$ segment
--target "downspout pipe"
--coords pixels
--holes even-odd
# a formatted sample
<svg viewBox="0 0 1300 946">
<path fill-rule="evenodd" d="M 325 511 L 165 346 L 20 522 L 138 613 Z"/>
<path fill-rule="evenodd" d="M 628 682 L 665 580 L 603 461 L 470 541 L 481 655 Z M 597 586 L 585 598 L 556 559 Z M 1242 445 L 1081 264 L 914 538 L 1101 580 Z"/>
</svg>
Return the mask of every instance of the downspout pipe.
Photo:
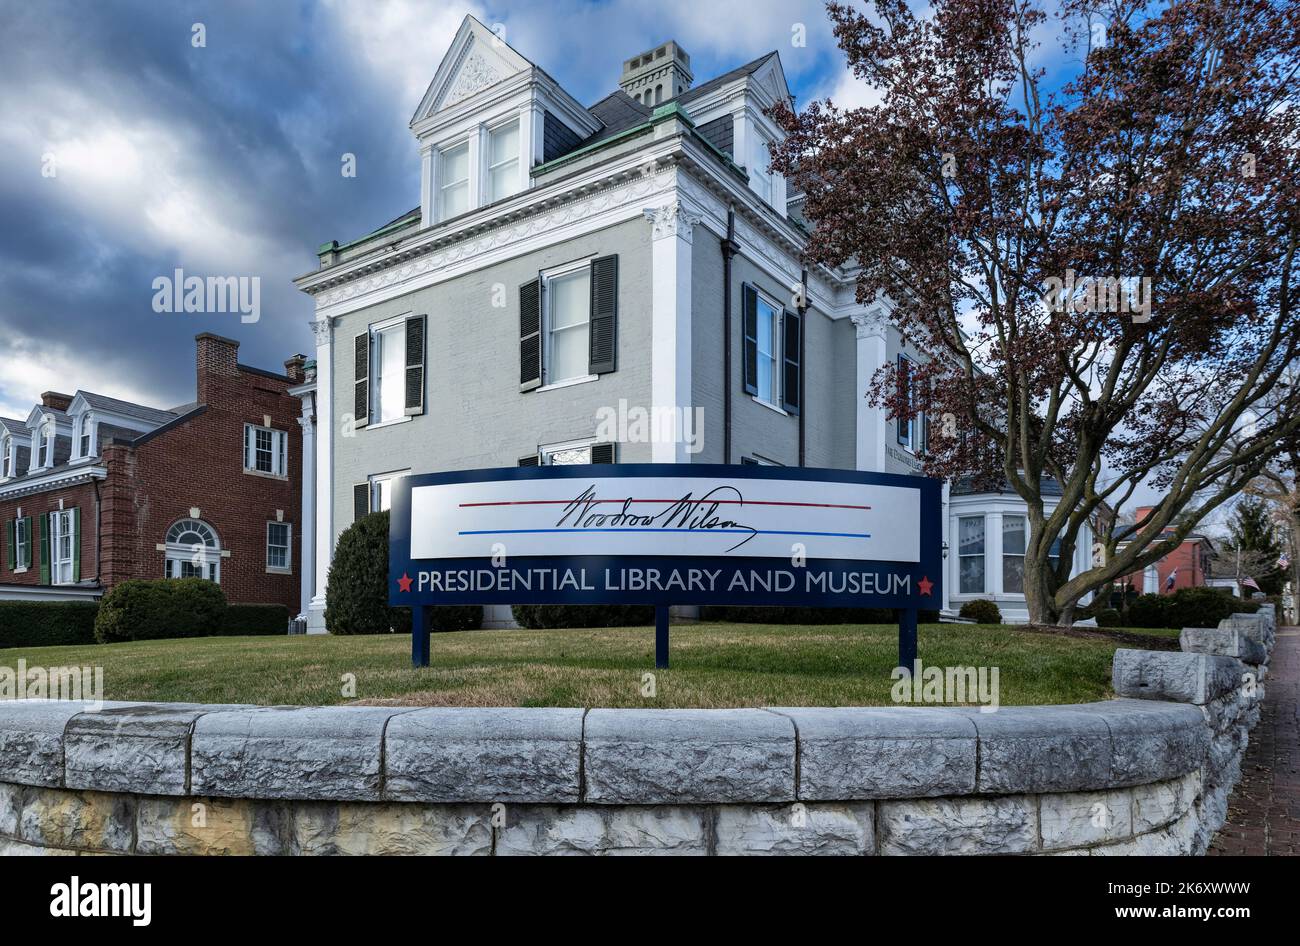
<svg viewBox="0 0 1300 946">
<path fill-rule="evenodd" d="M 798 465 L 803 468 L 806 464 L 806 421 L 807 407 L 805 397 L 806 386 L 805 382 L 807 361 L 806 356 L 806 333 L 807 329 L 806 314 L 809 308 L 808 293 L 808 272 L 805 267 L 801 272 L 801 291 L 798 309 L 800 317 L 799 326 L 799 389 L 798 394 L 799 404 L 798 427 Z"/>
<path fill-rule="evenodd" d="M 728 208 L 726 237 L 721 243 L 723 266 L 722 295 L 723 327 L 723 369 L 724 373 L 723 392 L 723 464 L 732 464 L 732 260 L 739 248 L 735 240 L 735 223 L 734 206 Z"/>
</svg>

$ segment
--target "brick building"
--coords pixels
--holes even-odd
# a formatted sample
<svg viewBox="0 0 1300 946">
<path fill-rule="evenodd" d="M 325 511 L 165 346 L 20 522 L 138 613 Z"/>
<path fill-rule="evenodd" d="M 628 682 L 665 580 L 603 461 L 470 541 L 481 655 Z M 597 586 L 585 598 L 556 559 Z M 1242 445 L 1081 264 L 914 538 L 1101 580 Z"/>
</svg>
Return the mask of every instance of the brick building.
<svg viewBox="0 0 1300 946">
<path fill-rule="evenodd" d="M 1125 576 L 1122 582 L 1127 583 L 1138 593 L 1171 593 L 1179 589 L 1204 586 L 1210 583 L 1211 573 L 1211 560 L 1215 551 L 1211 539 L 1205 535 L 1194 532 L 1188 534 L 1180 545 L 1158 561 L 1141 570 Z M 1141 522 L 1150 514 L 1152 506 L 1139 506 L 1136 511 L 1137 520 Z M 1165 529 L 1165 535 L 1172 533 L 1173 528 Z"/>
<path fill-rule="evenodd" d="M 297 355 L 285 362 L 285 373 L 266 371 L 238 363 L 238 342 L 205 332 L 196 337 L 196 401 L 164 411 L 81 390 L 72 395 L 47 391 L 25 419 L 0 418 L 0 519 L 4 549 L 0 556 L 0 598 L 93 599 L 125 579 L 197 576 L 218 581 L 232 603 L 283 603 L 295 614 L 299 607 L 302 435 L 298 417 L 303 403 L 287 391 L 303 379 L 304 357 Z"/>
</svg>

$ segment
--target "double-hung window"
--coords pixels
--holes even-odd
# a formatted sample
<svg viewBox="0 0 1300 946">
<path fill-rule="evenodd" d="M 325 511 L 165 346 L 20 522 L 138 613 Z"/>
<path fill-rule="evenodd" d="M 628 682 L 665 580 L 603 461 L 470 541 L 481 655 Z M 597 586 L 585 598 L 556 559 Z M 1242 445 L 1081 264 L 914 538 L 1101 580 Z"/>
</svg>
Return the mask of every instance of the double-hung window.
<svg viewBox="0 0 1300 946">
<path fill-rule="evenodd" d="M 982 594 L 985 590 L 985 520 L 983 516 L 971 516 L 958 518 L 959 592 L 963 594 Z"/>
<path fill-rule="evenodd" d="M 371 333 L 371 357 L 375 372 L 370 385 L 371 394 L 370 423 L 375 424 L 402 419 L 405 415 L 406 327 L 404 319 L 374 327 Z"/>
<path fill-rule="evenodd" d="M 760 400 L 772 406 L 777 406 L 779 402 L 778 379 L 778 331 L 780 320 L 780 310 L 760 293 L 756 303 L 757 392 L 755 396 Z"/>
<path fill-rule="evenodd" d="M 439 189 L 440 219 L 447 219 L 464 213 L 470 209 L 470 170 L 469 143 L 465 142 L 442 151 L 439 156 Z"/>
<path fill-rule="evenodd" d="M 519 156 L 520 157 L 519 120 L 515 120 L 490 130 L 488 134 L 488 202 L 499 200 L 516 193 L 520 190 Z"/>
<path fill-rule="evenodd" d="M 32 559 L 31 553 L 30 518 L 26 517 L 19 517 L 14 524 L 15 545 L 14 564 L 15 569 L 26 569 L 30 567 Z"/>
<path fill-rule="evenodd" d="M 79 442 L 79 451 L 78 456 L 82 458 L 87 458 L 92 456 L 92 440 L 93 424 L 91 415 L 88 412 L 80 416 L 78 424 Z"/>
<path fill-rule="evenodd" d="M 244 430 L 244 467 L 246 471 L 278 476 L 287 476 L 287 432 L 246 423 Z"/>
<path fill-rule="evenodd" d="M 752 144 L 750 158 L 750 179 L 751 187 L 767 202 L 771 205 L 773 197 L 773 188 L 772 173 L 770 169 L 770 156 L 767 139 L 763 135 L 755 133 L 751 138 Z"/>
<path fill-rule="evenodd" d="M 1024 594 L 1024 563 L 1027 544 L 1027 525 L 1025 516 L 1007 514 L 1002 517 L 1002 592 L 1012 594 Z"/>
<path fill-rule="evenodd" d="M 922 399 L 918 391 L 918 382 L 910 359 L 903 355 L 899 355 L 897 361 L 897 378 L 899 401 L 902 412 L 897 419 L 897 442 L 918 455 L 925 453 L 927 446 L 927 431 L 926 418 L 922 406 Z"/>
<path fill-rule="evenodd" d="M 590 373 L 591 266 L 584 261 L 581 266 L 543 275 L 545 352 L 543 358 L 546 385 L 588 377 Z"/>
<path fill-rule="evenodd" d="M 74 574 L 74 565 L 77 540 L 73 510 L 60 510 L 50 513 L 50 580 L 52 584 L 70 584 L 77 580 Z"/>
<path fill-rule="evenodd" d="M 267 572 L 289 573 L 291 569 L 291 524 L 282 522 L 268 522 L 267 527 L 267 549 L 266 554 Z"/>
<path fill-rule="evenodd" d="M 12 437 L 6 435 L 0 442 L 0 479 L 8 479 L 14 475 L 11 457 Z"/>
</svg>

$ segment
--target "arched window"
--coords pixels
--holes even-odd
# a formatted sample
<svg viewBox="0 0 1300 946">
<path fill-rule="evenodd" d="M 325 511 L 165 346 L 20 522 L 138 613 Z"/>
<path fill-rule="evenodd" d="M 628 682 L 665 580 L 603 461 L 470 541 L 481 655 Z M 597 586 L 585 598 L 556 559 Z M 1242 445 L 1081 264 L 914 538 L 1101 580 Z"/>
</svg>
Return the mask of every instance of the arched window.
<svg viewBox="0 0 1300 946">
<path fill-rule="evenodd" d="M 92 433 L 93 427 L 91 414 L 88 412 L 82 415 L 79 421 L 78 433 L 79 437 L 79 456 L 83 458 L 91 456 L 92 438 Z"/>
<path fill-rule="evenodd" d="M 215 530 L 207 523 L 197 519 L 188 518 L 177 521 L 167 532 L 165 546 L 165 576 L 169 578 L 198 577 L 219 583 L 221 555 L 220 542 Z"/>
<path fill-rule="evenodd" d="M 655 89 L 655 105 L 662 103 L 663 94 L 663 85 L 657 85 Z"/>
<path fill-rule="evenodd" d="M 12 439 L 9 435 L 5 435 L 0 441 L 0 479 L 9 479 L 13 474 L 11 455 Z"/>
<path fill-rule="evenodd" d="M 37 432 L 36 459 L 35 465 L 36 469 L 42 469 L 53 465 L 53 458 L 55 434 L 55 425 L 52 418 L 44 421 Z"/>
</svg>

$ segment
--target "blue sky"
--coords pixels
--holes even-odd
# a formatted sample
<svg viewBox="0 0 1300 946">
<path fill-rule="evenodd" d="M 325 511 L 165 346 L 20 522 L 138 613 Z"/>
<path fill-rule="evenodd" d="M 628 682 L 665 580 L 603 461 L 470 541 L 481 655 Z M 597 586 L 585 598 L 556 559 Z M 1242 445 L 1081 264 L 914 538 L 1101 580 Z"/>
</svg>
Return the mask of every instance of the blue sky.
<svg viewBox="0 0 1300 946">
<path fill-rule="evenodd" d="M 673 37 L 691 54 L 696 83 L 776 48 L 798 102 L 828 95 L 844 105 L 864 101 L 864 90 L 847 72 L 820 2 L 711 1 L 499 3 L 445 3 L 422 0 L 223 0 L 219 2 L 87 2 L 0 0 L 0 304 L 0 413 L 24 417 L 42 390 L 89 390 L 167 407 L 193 399 L 193 335 L 210 330 L 240 339 L 243 362 L 275 369 L 293 352 L 311 352 L 311 300 L 293 287 L 290 279 L 316 267 L 315 248 L 324 240 L 356 236 L 418 205 L 418 155 L 407 122 L 463 16 L 471 12 L 490 26 L 503 23 L 506 39 L 588 105 L 616 87 L 622 60 Z M 242 325 L 237 314 L 160 314 L 152 311 L 152 280 L 180 267 L 189 275 L 259 276 L 262 318 Z M 343 153 L 356 154 L 357 177 L 340 174 Z M 206 47 L 191 43 L 195 23 L 204 24 Z"/>
</svg>

